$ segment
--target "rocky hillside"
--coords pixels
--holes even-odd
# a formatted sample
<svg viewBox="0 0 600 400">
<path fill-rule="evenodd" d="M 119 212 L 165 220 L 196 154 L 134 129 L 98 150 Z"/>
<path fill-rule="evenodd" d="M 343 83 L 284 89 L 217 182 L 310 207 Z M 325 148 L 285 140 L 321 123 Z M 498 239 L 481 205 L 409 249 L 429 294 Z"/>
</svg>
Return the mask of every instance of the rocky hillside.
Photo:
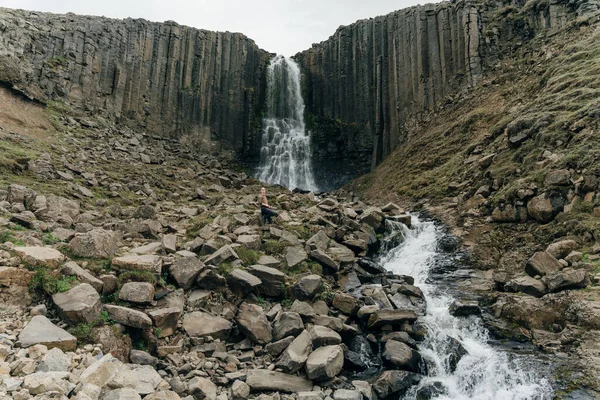
<svg viewBox="0 0 600 400">
<path fill-rule="evenodd" d="M 63 102 L 90 113 L 99 114 L 108 119 L 127 123 L 163 137 L 178 138 L 185 136 L 189 146 L 202 147 L 207 151 L 220 151 L 222 145 L 241 154 L 258 145 L 250 135 L 254 130 L 255 114 L 259 113 L 264 101 L 264 70 L 270 55 L 241 33 L 213 32 L 181 26 L 174 22 L 156 23 L 138 19 L 117 20 L 99 17 L 78 16 L 73 14 L 58 15 L 0 8 L 0 81 L 29 96 L 45 103 L 52 101 Z"/>
<path fill-rule="evenodd" d="M 560 1 L 497 2 L 492 0 L 483 2 L 453 1 L 408 8 L 383 16 L 363 20 L 340 28 L 327 40 L 295 56 L 305 71 L 305 93 L 308 124 L 313 132 L 313 141 L 318 144 L 315 149 L 315 165 L 322 182 L 332 184 L 358 176 L 371 170 L 399 146 L 404 144 L 424 113 L 438 110 L 454 102 L 458 95 L 486 81 L 486 76 L 502 69 L 504 61 L 520 56 L 519 47 L 536 37 L 550 37 L 563 30 L 573 22 L 600 9 L 597 0 L 572 2 Z M 352 166 L 349 170 L 340 173 L 336 166 L 341 163 Z"/>
</svg>

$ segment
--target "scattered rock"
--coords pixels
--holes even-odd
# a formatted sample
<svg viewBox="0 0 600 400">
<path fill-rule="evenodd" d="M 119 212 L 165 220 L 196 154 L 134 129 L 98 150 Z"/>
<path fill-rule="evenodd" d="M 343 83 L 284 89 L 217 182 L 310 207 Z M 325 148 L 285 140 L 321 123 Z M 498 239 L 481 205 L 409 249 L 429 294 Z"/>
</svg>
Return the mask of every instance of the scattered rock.
<svg viewBox="0 0 600 400">
<path fill-rule="evenodd" d="M 53 348 L 58 348 L 64 351 L 74 351 L 77 343 L 77 339 L 69 333 L 53 324 L 49 319 L 44 316 L 38 315 L 40 316 L 34 316 L 21 332 L 18 338 L 21 346 L 25 348 L 39 344 L 44 345 L 50 349 Z"/>
<path fill-rule="evenodd" d="M 343 349 L 338 345 L 320 347 L 320 348 L 311 353 L 306 362 L 306 372 L 309 379 L 316 380 L 322 380 L 331 379 L 341 372 L 344 362 Z"/>
<path fill-rule="evenodd" d="M 272 341 L 272 333 L 271 326 L 266 317 L 261 307 L 260 306 L 244 303 L 240 307 L 238 312 L 237 321 L 241 331 L 254 343 L 264 345 Z"/>
<path fill-rule="evenodd" d="M 94 323 L 98 318 L 102 310 L 102 303 L 99 295 L 91 285 L 86 283 L 82 283 L 64 293 L 58 293 L 52 296 L 53 301 L 61 318 L 73 325 L 81 323 Z"/>
<path fill-rule="evenodd" d="M 151 283 L 145 282 L 128 282 L 123 285 L 119 293 L 119 299 L 124 301 L 141 304 L 147 304 L 151 303 L 154 299 L 154 287 Z"/>
</svg>

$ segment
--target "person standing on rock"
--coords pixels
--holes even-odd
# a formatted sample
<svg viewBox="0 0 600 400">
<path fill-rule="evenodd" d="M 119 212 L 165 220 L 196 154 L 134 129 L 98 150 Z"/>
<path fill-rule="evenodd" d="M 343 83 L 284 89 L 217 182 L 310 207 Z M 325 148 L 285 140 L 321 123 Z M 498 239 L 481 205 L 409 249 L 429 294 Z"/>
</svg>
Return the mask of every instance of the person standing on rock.
<svg viewBox="0 0 600 400">
<path fill-rule="evenodd" d="M 273 210 L 270 206 L 266 194 L 266 189 L 263 187 L 261 187 L 259 199 L 261 206 L 261 214 L 263 222 L 267 222 L 272 225 L 272 218 L 278 216 L 278 213 Z"/>
</svg>

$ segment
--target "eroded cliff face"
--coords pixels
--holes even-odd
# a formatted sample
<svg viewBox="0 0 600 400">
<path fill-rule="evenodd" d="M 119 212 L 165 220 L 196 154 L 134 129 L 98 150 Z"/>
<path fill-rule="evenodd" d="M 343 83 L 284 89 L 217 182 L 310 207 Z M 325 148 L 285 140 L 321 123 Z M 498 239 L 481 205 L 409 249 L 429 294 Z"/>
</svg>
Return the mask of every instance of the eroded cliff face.
<svg viewBox="0 0 600 400">
<path fill-rule="evenodd" d="M 143 126 L 148 132 L 171 138 L 186 136 L 191 146 L 205 146 L 214 150 L 215 144 L 224 145 L 243 154 L 256 150 L 254 131 L 255 118 L 264 100 L 264 69 L 271 56 L 243 34 L 205 31 L 179 25 L 173 22 L 156 23 L 138 19 L 117 20 L 98 17 L 77 16 L 72 14 L 58 15 L 0 8 L 0 80 L 31 97 L 44 101 L 57 100 L 117 120 Z"/>
<path fill-rule="evenodd" d="M 318 180 L 333 186 L 369 171 L 407 138 L 405 131 L 408 124 L 418 123 L 420 113 L 433 110 L 451 100 L 453 94 L 477 84 L 487 72 L 493 71 L 500 59 L 511 54 L 523 42 L 538 34 L 553 34 L 564 28 L 579 15 L 598 10 L 597 0 L 572 2 L 548 1 L 510 2 L 488 1 L 482 3 L 468 1 L 446 2 L 413 7 L 339 28 L 329 39 L 295 56 L 305 72 L 305 91 L 308 119 L 315 144 L 315 168 Z"/>
</svg>

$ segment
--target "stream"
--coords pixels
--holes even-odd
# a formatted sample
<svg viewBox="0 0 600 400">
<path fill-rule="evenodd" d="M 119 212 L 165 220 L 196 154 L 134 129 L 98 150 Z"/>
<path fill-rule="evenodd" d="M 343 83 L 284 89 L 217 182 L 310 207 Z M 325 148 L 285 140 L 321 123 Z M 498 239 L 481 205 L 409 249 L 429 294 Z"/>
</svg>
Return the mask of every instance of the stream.
<svg viewBox="0 0 600 400">
<path fill-rule="evenodd" d="M 447 255 L 439 251 L 439 241 L 445 235 L 435 222 L 423 220 L 413 214 L 413 222 L 411 230 L 402 224 L 390 222 L 385 242 L 390 243 L 383 253 L 380 262 L 388 271 L 414 277 L 416 286 L 422 290 L 427 302 L 427 313 L 419 319 L 427 328 L 427 337 L 418 348 L 428 367 L 428 376 L 406 394 L 404 399 L 409 400 L 419 399 L 418 394 L 427 391 L 430 397 L 439 400 L 464 400 L 468 399 L 485 400 L 544 400 L 553 398 L 553 389 L 542 364 L 535 354 L 521 354 L 504 349 L 492 342 L 479 317 L 456 318 L 450 314 L 449 307 L 456 298 L 456 290 L 450 290 L 438 273 L 440 263 L 448 262 Z M 468 353 L 453 365 L 449 348 L 450 338 L 457 339 Z"/>
</svg>

